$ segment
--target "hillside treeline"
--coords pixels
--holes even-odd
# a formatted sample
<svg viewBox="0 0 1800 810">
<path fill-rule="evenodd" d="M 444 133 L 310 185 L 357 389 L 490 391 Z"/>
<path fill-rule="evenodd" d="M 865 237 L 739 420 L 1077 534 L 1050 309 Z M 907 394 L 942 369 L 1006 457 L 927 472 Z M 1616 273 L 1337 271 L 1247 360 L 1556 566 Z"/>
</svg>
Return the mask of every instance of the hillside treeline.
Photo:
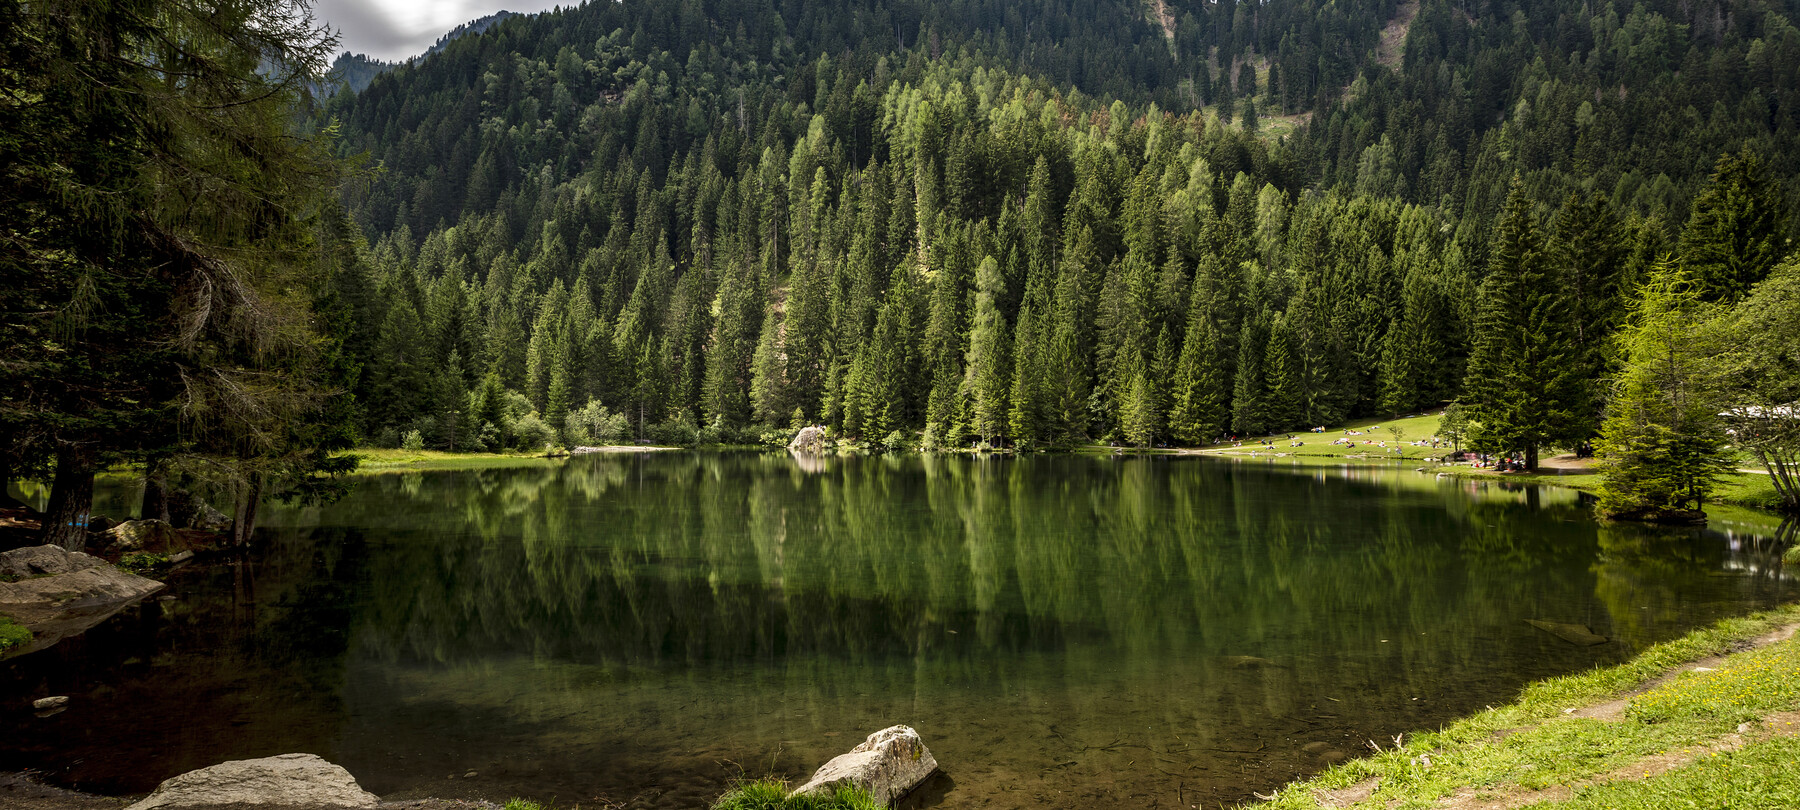
<svg viewBox="0 0 1800 810">
<path fill-rule="evenodd" d="M 670 442 L 753 441 L 766 430 L 816 422 L 868 443 L 1053 447 L 1093 440 L 1194 443 L 1430 408 L 1460 396 L 1479 342 L 1510 327 L 1489 270 L 1528 250 L 1537 291 L 1554 294 L 1556 356 L 1582 379 L 1569 394 L 1579 425 L 1597 426 L 1615 356 L 1610 337 L 1637 282 L 1661 255 L 1691 253 L 1690 218 L 1732 222 L 1706 239 L 1785 255 L 1793 195 L 1795 35 L 1788 10 L 1757 5 L 1426 4 L 1418 9 L 1397 70 L 1375 59 L 1379 32 L 1401 8 L 1171 3 L 1167 29 L 1136 5 L 694 2 L 598 4 L 508 21 L 331 101 L 345 155 L 364 154 L 381 170 L 346 194 L 349 219 L 369 238 L 356 269 L 337 278 L 352 321 L 364 439 L 463 448 L 638 437 Z M 1494 248 L 1509 184 L 1516 190 L 1512 247 Z"/>
</svg>

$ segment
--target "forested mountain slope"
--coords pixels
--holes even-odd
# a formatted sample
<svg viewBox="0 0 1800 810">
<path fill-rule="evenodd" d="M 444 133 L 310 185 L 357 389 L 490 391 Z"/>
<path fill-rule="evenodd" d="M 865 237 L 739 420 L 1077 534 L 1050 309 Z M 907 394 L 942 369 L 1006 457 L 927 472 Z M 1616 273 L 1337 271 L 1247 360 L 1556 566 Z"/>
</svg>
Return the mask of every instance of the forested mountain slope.
<svg viewBox="0 0 1800 810">
<path fill-rule="evenodd" d="M 371 244 L 338 293 L 350 311 L 366 438 L 464 447 L 634 435 L 665 441 L 741 440 L 797 422 L 824 423 L 870 443 L 995 444 L 1058 446 L 1094 439 L 1188 443 L 1433 406 L 1460 395 L 1494 269 L 1541 273 L 1557 360 L 1581 379 L 1575 431 L 1596 425 L 1623 297 L 1661 253 L 1696 253 L 1689 209 L 1726 224 L 1735 275 L 1753 280 L 1786 251 L 1794 194 L 1800 40 L 1793 3 L 1424 2 L 1411 22 L 1397 70 L 1375 58 L 1393 2 L 1166 3 L 1164 18 L 1143 2 L 806 0 L 630 0 L 510 19 L 330 101 L 345 154 L 366 154 L 380 171 L 346 190 L 347 215 Z M 1516 175 L 1510 230 L 1495 226 Z M 1724 185 L 1707 186 L 1722 155 Z"/>
</svg>

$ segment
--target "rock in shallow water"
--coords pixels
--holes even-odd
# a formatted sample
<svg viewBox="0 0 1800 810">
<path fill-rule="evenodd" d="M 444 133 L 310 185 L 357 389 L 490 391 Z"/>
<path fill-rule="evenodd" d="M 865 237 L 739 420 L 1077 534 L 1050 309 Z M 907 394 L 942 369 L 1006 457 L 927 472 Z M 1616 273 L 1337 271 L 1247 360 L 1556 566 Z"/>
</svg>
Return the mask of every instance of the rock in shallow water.
<svg viewBox="0 0 1800 810">
<path fill-rule="evenodd" d="M 825 448 L 825 434 L 822 428 L 810 426 L 800 430 L 790 442 L 788 449 L 793 452 L 808 453 L 822 453 Z"/>
<path fill-rule="evenodd" d="M 1532 626 L 1550 633 L 1567 642 L 1581 646 L 1590 646 L 1606 643 L 1609 638 L 1593 633 L 1587 626 L 1532 619 L 1525 621 Z"/>
<path fill-rule="evenodd" d="M 142 551 L 164 553 L 184 547 L 184 543 L 178 531 L 168 523 L 160 520 L 148 519 L 125 521 L 105 532 L 108 542 L 107 549 L 116 552 Z"/>
<path fill-rule="evenodd" d="M 164 781 L 150 796 L 130 806 L 125 810 L 142 810 L 227 804 L 273 804 L 327 808 L 372 808 L 378 804 L 378 797 L 363 790 L 346 770 L 315 755 L 295 753 L 259 759 L 231 761 L 183 774 Z"/>
<path fill-rule="evenodd" d="M 105 560 L 80 552 L 69 552 L 56 545 L 48 544 L 32 547 L 19 548 L 0 554 L 0 576 L 23 578 L 69 573 L 102 565 Z"/>
<path fill-rule="evenodd" d="M 914 729 L 903 725 L 897 725 L 872 734 L 848 753 L 834 758 L 819 769 L 808 782 L 795 790 L 795 794 L 828 794 L 841 784 L 850 784 L 869 792 L 883 805 L 890 806 L 928 778 L 937 770 L 937 762 Z"/>
</svg>

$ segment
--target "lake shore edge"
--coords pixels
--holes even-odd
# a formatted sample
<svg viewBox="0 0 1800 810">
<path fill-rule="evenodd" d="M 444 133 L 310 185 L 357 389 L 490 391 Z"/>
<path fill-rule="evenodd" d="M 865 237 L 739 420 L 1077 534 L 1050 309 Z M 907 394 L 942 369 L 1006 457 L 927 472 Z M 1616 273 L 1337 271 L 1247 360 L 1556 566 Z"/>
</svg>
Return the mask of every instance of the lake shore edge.
<svg viewBox="0 0 1800 810">
<path fill-rule="evenodd" d="M 1367 740 L 1368 753 L 1308 779 L 1295 781 L 1242 807 L 1275 810 L 1365 807 L 1402 808 L 1657 807 L 1674 797 L 1703 797 L 1721 790 L 1790 797 L 1800 774 L 1791 764 L 1800 736 L 1800 602 L 1722 622 L 1653 647 L 1627 663 L 1530 683 L 1514 702 L 1469 716 L 1437 731 L 1419 731 L 1389 740 Z"/>
<path fill-rule="evenodd" d="M 1439 730 L 1405 733 L 1395 740 L 1367 741 L 1368 753 L 1239 806 L 1250 810 L 1306 810 L 1359 807 L 1511 808 L 1525 806 L 1650 808 L 1661 798 L 1709 789 L 1719 771 L 1728 771 L 1730 790 L 1743 790 L 1747 780 L 1800 782 L 1800 768 L 1765 765 L 1791 761 L 1800 744 L 1800 602 L 1721 622 L 1653 647 L 1626 663 L 1529 683 L 1513 702 L 1466 717 Z M 140 796 L 103 796 L 55 787 L 31 772 L 0 773 L 0 796 L 15 810 L 118 810 Z M 497 810 L 519 800 L 411 798 L 382 799 L 379 810 Z M 1765 692 L 1754 705 L 1744 703 L 1734 685 Z M 262 804 L 263 810 L 300 810 L 301 805 Z M 1632 803 L 1634 794 L 1649 796 L 1645 804 Z M 1772 676 L 1780 688 L 1766 689 Z"/>
</svg>

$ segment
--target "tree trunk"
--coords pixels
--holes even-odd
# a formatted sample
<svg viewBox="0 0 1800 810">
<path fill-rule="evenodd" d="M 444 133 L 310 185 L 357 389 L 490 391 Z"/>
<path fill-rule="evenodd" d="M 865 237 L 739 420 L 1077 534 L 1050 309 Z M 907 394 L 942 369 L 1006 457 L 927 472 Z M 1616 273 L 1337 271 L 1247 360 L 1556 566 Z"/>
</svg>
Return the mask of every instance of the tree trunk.
<svg viewBox="0 0 1800 810">
<path fill-rule="evenodd" d="M 232 542 L 235 547 L 246 547 L 253 533 L 262 491 L 261 474 L 252 472 L 249 476 L 245 489 L 236 507 L 232 531 Z"/>
<path fill-rule="evenodd" d="M 140 512 L 140 519 L 155 519 L 169 522 L 171 518 L 168 500 L 167 478 L 163 460 L 157 459 L 151 461 L 146 469 L 143 494 Z"/>
<path fill-rule="evenodd" d="M 93 484 L 96 468 L 96 461 L 92 449 L 84 445 L 58 442 L 55 471 L 49 503 L 43 519 L 41 539 L 43 543 L 57 545 L 67 550 L 78 551 L 85 546 L 93 498 Z"/>
<path fill-rule="evenodd" d="M 1539 448 L 1535 445 L 1530 445 L 1525 449 L 1524 458 L 1525 472 L 1536 472 L 1538 468 L 1539 452 Z"/>
</svg>

